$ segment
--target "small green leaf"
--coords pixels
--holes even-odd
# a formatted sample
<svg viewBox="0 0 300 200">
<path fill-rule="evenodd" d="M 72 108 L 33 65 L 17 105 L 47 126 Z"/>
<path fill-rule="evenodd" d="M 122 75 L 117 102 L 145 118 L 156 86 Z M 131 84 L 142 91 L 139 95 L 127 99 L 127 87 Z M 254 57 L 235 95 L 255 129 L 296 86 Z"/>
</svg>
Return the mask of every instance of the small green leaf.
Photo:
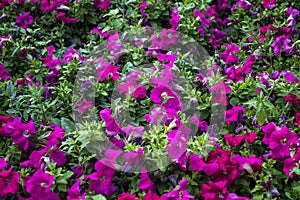
<svg viewBox="0 0 300 200">
<path fill-rule="evenodd" d="M 66 118 L 62 118 L 61 121 L 61 127 L 65 129 L 66 132 L 71 132 L 75 131 L 76 127 L 75 129 L 75 124 L 70 120 Z"/>
</svg>

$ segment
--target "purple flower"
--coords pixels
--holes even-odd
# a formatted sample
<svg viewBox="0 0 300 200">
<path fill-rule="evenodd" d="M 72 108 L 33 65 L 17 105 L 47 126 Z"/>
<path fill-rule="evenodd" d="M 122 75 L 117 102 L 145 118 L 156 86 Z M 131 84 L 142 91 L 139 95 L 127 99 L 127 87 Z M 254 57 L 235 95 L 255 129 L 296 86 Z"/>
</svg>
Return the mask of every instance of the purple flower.
<svg viewBox="0 0 300 200">
<path fill-rule="evenodd" d="M 106 46 L 108 51 L 110 52 L 110 54 L 114 56 L 114 60 L 117 62 L 119 58 L 119 57 L 124 49 L 124 46 L 119 38 L 118 31 L 116 30 L 113 34 L 108 37 L 108 41 Z"/>
<path fill-rule="evenodd" d="M 10 79 L 10 75 L 9 74 L 6 70 L 3 64 L 0 64 L 0 79 Z"/>
<path fill-rule="evenodd" d="M 297 145 L 297 143 L 299 143 L 298 137 L 296 133 L 290 131 L 287 127 L 284 126 L 279 129 L 274 131 L 273 131 L 270 138 L 269 147 L 272 151 L 271 154 L 272 158 L 277 159 L 282 159 L 286 157 L 286 156 L 290 156 L 290 148 L 292 148 L 292 145 Z"/>
<path fill-rule="evenodd" d="M 195 19 L 200 21 L 202 26 L 202 27 L 207 28 L 209 28 L 211 20 L 210 22 L 210 19 L 205 18 L 205 15 L 202 14 L 198 8 L 194 11 L 194 15 Z"/>
<path fill-rule="evenodd" d="M 11 134 L 11 138 L 14 143 L 17 144 L 20 149 L 24 151 L 27 151 L 29 148 L 34 146 L 34 144 L 30 139 L 30 135 L 33 135 L 38 133 L 38 132 L 35 127 L 34 122 L 31 120 L 28 124 L 24 124 L 22 123 L 20 118 L 15 118 L 14 121 L 10 122 L 7 123 L 5 127 L 5 131 L 10 134 Z"/>
<path fill-rule="evenodd" d="M 298 84 L 299 80 L 297 77 L 296 77 L 290 72 L 286 72 L 284 75 L 284 77 L 286 81 L 286 82 L 291 84 L 297 82 Z"/>
<path fill-rule="evenodd" d="M 233 45 L 226 45 L 226 49 L 221 55 L 222 59 L 226 62 L 238 64 L 239 62 L 239 58 L 233 53 L 238 52 L 240 52 L 240 50 L 236 44 L 231 44 Z"/>
<path fill-rule="evenodd" d="M 120 67 L 113 65 L 109 62 L 104 61 L 103 57 L 100 57 L 98 61 L 97 74 L 99 81 L 102 82 L 106 79 L 105 78 L 109 76 L 110 74 L 111 79 L 116 80 L 119 78 L 119 73 L 118 75 L 117 71 Z"/>
<path fill-rule="evenodd" d="M 229 4 L 228 0 L 218 0 L 218 4 L 217 5 L 219 10 L 228 10 L 226 9 L 230 8 L 230 4 Z"/>
<path fill-rule="evenodd" d="M 166 108 L 171 108 L 175 110 L 180 110 L 180 103 L 178 95 L 175 92 L 168 88 L 164 86 L 159 86 L 155 88 L 151 91 L 150 98 L 154 103 L 159 104 Z"/>
<path fill-rule="evenodd" d="M 283 49 L 286 53 L 292 53 L 293 49 L 293 46 L 290 46 L 288 45 L 291 40 L 286 37 L 285 35 L 281 35 L 281 36 L 276 37 L 275 41 L 271 44 L 272 49 L 273 47 L 273 51 L 274 51 L 276 56 L 278 57 L 280 53 L 282 53 Z"/>
<path fill-rule="evenodd" d="M 19 185 L 18 181 L 20 180 L 20 173 L 18 172 L 13 172 L 13 167 L 9 168 L 11 169 L 0 171 L 0 198 L 2 199 L 6 199 L 8 194 L 16 194 L 19 189 Z"/>
<path fill-rule="evenodd" d="M 30 176 L 25 179 L 24 181 L 24 185 L 26 189 L 26 191 L 30 194 L 33 199 L 40 199 L 55 200 L 59 200 L 59 199 L 58 195 L 51 191 L 50 188 L 54 181 L 54 178 L 49 174 L 44 172 L 40 169 L 38 169 L 30 178 Z"/>
<path fill-rule="evenodd" d="M 72 18 L 66 17 L 65 13 L 61 12 L 59 12 L 56 16 L 57 19 L 61 19 L 63 23 L 68 24 L 73 23 L 71 24 L 75 24 L 77 21 L 77 19 L 76 18 Z"/>
<path fill-rule="evenodd" d="M 230 93 L 231 91 L 230 87 L 223 81 L 220 82 L 216 84 L 211 88 L 209 89 L 211 90 L 213 95 L 212 98 L 212 103 L 218 103 L 224 105 L 228 105 L 228 96 L 227 98 L 226 93 Z"/>
<path fill-rule="evenodd" d="M 190 200 L 194 200 L 194 197 L 191 195 L 189 193 L 187 189 L 188 185 L 187 186 L 188 180 L 189 179 L 185 178 L 181 180 L 179 184 L 179 188 L 176 188 L 174 189 L 170 192 L 163 195 L 163 197 L 170 198 L 174 198 L 178 199 L 181 198 L 187 200 L 192 199 Z"/>
<path fill-rule="evenodd" d="M 84 200 L 85 198 L 85 193 L 81 194 L 80 189 L 80 184 L 82 181 L 83 180 L 78 180 L 77 182 L 73 184 L 69 190 L 67 191 L 68 193 L 67 200 Z"/>
<path fill-rule="evenodd" d="M 172 17 L 170 21 L 171 27 L 172 25 L 171 29 L 173 30 L 177 30 L 176 29 L 178 25 L 178 23 L 180 19 L 180 17 L 178 13 L 178 7 L 175 7 L 172 13 L 171 17 Z"/>
<path fill-rule="evenodd" d="M 139 188 L 137 189 L 144 190 L 149 190 L 153 191 L 155 190 L 155 186 L 154 184 L 149 177 L 147 171 L 145 167 L 142 167 L 140 171 L 141 172 L 141 176 L 139 184 Z"/>
<path fill-rule="evenodd" d="M 189 158 L 190 158 L 190 169 L 194 170 L 195 171 L 200 172 L 204 171 L 204 172 L 207 176 L 211 176 L 215 174 L 219 169 L 219 166 L 217 162 L 215 161 L 211 163 L 205 163 L 203 160 L 202 156 L 200 156 L 196 154 L 191 154 Z"/>
<path fill-rule="evenodd" d="M 96 172 L 93 173 L 87 176 L 85 176 L 85 180 L 90 179 L 91 179 L 88 190 L 95 191 L 95 194 L 104 194 L 109 198 L 116 190 L 115 186 L 111 183 L 113 178 L 116 171 L 116 169 L 112 168 L 113 162 L 108 160 L 104 158 L 96 162 L 95 167 Z"/>
<path fill-rule="evenodd" d="M 108 134 L 116 136 L 115 135 L 121 132 L 121 129 L 118 124 L 115 120 L 111 115 L 111 112 L 109 108 L 106 108 L 104 109 L 99 113 L 102 120 L 105 121 L 106 131 Z"/>
<path fill-rule="evenodd" d="M 93 102 L 91 101 L 89 101 L 85 98 L 83 98 L 82 102 L 75 105 L 80 109 L 77 110 L 81 113 L 86 113 L 89 109 L 93 107 Z"/>
<path fill-rule="evenodd" d="M 296 22 L 297 22 L 296 18 L 299 14 L 299 11 L 296 9 L 294 9 L 290 7 L 286 10 L 286 14 L 288 18 L 289 24 L 286 26 L 290 26 L 294 27 L 296 26 Z"/>
<path fill-rule="evenodd" d="M 26 12 L 16 18 L 16 22 L 19 27 L 26 29 L 29 27 L 27 26 L 33 23 L 33 18 L 34 20 L 33 16 L 30 15 L 30 12 Z"/>
<path fill-rule="evenodd" d="M 139 86 L 134 90 L 133 95 L 133 97 L 137 99 L 139 98 L 142 99 L 146 97 L 146 87 L 144 86 Z"/>
<path fill-rule="evenodd" d="M 9 164 L 4 160 L 6 159 L 4 159 L 0 157 L 0 169 L 4 168 Z"/>
<path fill-rule="evenodd" d="M 107 10 L 108 9 L 110 4 L 110 0 L 94 0 L 94 7 L 97 9 L 101 8 Z"/>
<path fill-rule="evenodd" d="M 241 116 L 239 112 L 240 111 L 244 113 L 245 112 L 245 108 L 242 106 L 233 106 L 233 107 L 225 112 L 225 117 L 226 117 L 225 121 L 229 126 L 230 124 L 230 122 L 237 122 Z"/>
<path fill-rule="evenodd" d="M 122 131 L 124 131 L 128 137 L 132 137 L 143 136 L 144 134 L 144 127 L 142 126 L 134 127 L 136 126 L 129 125 L 126 127 L 122 128 Z"/>
<path fill-rule="evenodd" d="M 134 152 L 128 152 L 123 155 L 124 160 L 130 165 L 137 165 L 141 163 L 144 159 L 145 155 L 145 152 L 140 148 Z"/>
<path fill-rule="evenodd" d="M 232 6 L 231 11 L 231 12 L 235 11 L 237 6 L 239 6 L 245 10 L 249 10 L 249 9 L 253 8 L 253 5 L 249 2 L 245 0 L 240 0 Z"/>
</svg>

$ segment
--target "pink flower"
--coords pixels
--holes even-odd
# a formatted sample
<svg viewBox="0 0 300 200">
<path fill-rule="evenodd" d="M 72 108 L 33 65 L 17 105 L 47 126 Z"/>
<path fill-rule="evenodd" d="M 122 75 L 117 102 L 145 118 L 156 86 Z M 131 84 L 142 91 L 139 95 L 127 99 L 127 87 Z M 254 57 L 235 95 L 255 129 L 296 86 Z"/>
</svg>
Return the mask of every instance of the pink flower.
<svg viewBox="0 0 300 200">
<path fill-rule="evenodd" d="M 5 168 L 8 164 L 4 159 L 0 157 L 0 169 Z"/>
<path fill-rule="evenodd" d="M 10 75 L 9 74 L 6 70 L 3 64 L 0 64 L 0 80 L 3 79 L 10 79 Z"/>
<path fill-rule="evenodd" d="M 119 58 L 119 57 L 124 49 L 124 46 L 119 38 L 118 31 L 116 30 L 113 34 L 108 37 L 108 41 L 106 46 L 108 51 L 110 52 L 110 54 L 114 56 L 114 60 L 117 62 Z"/>
<path fill-rule="evenodd" d="M 31 120 L 28 124 L 24 124 L 22 123 L 20 118 L 15 118 L 14 121 L 10 122 L 7 123 L 5 127 L 5 131 L 10 134 L 13 142 L 18 145 L 19 148 L 24 151 L 27 151 L 29 148 L 34 146 L 34 143 L 30 140 L 30 136 L 33 135 L 37 134 L 38 132 L 35 127 L 34 122 Z"/>
<path fill-rule="evenodd" d="M 81 194 L 80 189 L 80 184 L 82 181 L 83 180 L 78 180 L 77 182 L 73 184 L 69 190 L 67 191 L 68 193 L 67 200 L 84 200 L 85 198 L 85 193 Z"/>
<path fill-rule="evenodd" d="M 118 195 L 118 200 L 139 200 L 139 198 L 137 198 L 135 194 L 132 194 L 123 192 L 119 197 Z"/>
<path fill-rule="evenodd" d="M 285 95 L 285 99 L 284 97 L 285 101 L 292 103 L 294 106 L 300 105 L 300 99 L 294 94 L 290 94 L 286 96 Z"/>
<path fill-rule="evenodd" d="M 128 152 L 123 155 L 124 160 L 130 165 L 137 165 L 141 163 L 144 160 L 145 152 L 140 148 L 134 152 Z"/>
<path fill-rule="evenodd" d="M 290 148 L 291 148 L 299 142 L 298 137 L 296 133 L 290 131 L 287 127 L 284 126 L 279 129 L 272 132 L 270 139 L 269 147 L 272 151 L 271 154 L 272 158 L 277 159 L 282 159 L 286 157 L 286 156 L 290 156 Z"/>
<path fill-rule="evenodd" d="M 146 87 L 144 86 L 139 86 L 134 90 L 133 95 L 133 97 L 137 99 L 139 98 L 142 99 L 146 97 Z"/>
<path fill-rule="evenodd" d="M 0 198 L 2 199 L 6 199 L 8 194 L 16 194 L 19 189 L 19 185 L 18 181 L 20 180 L 20 173 L 18 172 L 13 172 L 13 167 L 9 168 L 11 169 L 0 171 Z"/>
<path fill-rule="evenodd" d="M 59 200 L 59 199 L 58 195 L 51 191 L 50 188 L 54 181 L 54 178 L 49 174 L 44 172 L 40 169 L 38 169 L 30 178 L 30 176 L 25 179 L 24 181 L 24 185 L 26 189 L 26 191 L 30 194 L 33 199 L 40 199 L 55 200 Z"/>
<path fill-rule="evenodd" d="M 191 195 L 189 193 L 187 189 L 188 187 L 187 182 L 188 184 L 188 180 L 189 179 L 186 178 L 182 179 L 179 183 L 179 188 L 176 188 L 174 189 L 170 192 L 163 195 L 163 197 L 170 198 L 172 199 L 173 198 L 179 199 L 180 198 L 187 200 L 192 199 L 190 200 L 194 200 L 194 197 Z"/>
<path fill-rule="evenodd" d="M 106 108 L 104 109 L 99 113 L 102 120 L 105 121 L 106 131 L 108 134 L 116 136 L 115 135 L 121 132 L 121 129 L 118 124 L 115 120 L 111 115 L 111 112 L 109 108 Z"/>
<path fill-rule="evenodd" d="M 168 199 L 164 197 L 160 197 L 151 190 L 148 190 L 147 194 L 144 196 L 142 200 L 166 200 Z"/>
<path fill-rule="evenodd" d="M 100 57 L 98 62 L 99 66 L 97 68 L 97 74 L 100 82 L 102 82 L 104 81 L 106 77 L 110 76 L 111 79 L 116 80 L 119 78 L 119 73 L 118 75 L 117 71 L 120 67 L 113 65 L 109 62 L 104 61 L 103 58 L 104 57 Z"/>
<path fill-rule="evenodd" d="M 224 198 L 222 199 L 225 199 L 225 196 L 228 195 L 227 186 L 228 182 L 226 180 L 224 181 L 215 182 L 209 181 L 209 183 L 207 184 L 203 184 L 201 189 L 200 191 L 200 195 L 206 200 L 217 200 L 221 199 L 220 196 Z"/>
<path fill-rule="evenodd" d="M 33 16 L 30 15 L 30 12 L 26 12 L 16 18 L 16 22 L 19 27 L 26 29 L 29 27 L 27 26 L 33 23 L 33 18 L 34 20 Z"/>
<path fill-rule="evenodd" d="M 226 45 L 226 49 L 221 55 L 222 58 L 225 62 L 238 64 L 239 62 L 239 58 L 233 53 L 240 52 L 240 50 L 236 44 L 231 44 L 233 45 Z"/>
<path fill-rule="evenodd" d="M 122 131 L 124 131 L 128 137 L 132 137 L 143 136 L 144 134 L 144 127 L 142 126 L 134 127 L 136 126 L 129 125 L 126 127 L 122 128 Z"/>
<path fill-rule="evenodd" d="M 209 28 L 210 24 L 211 20 L 210 22 L 210 19 L 205 18 L 205 15 L 202 14 L 198 8 L 194 11 L 194 15 L 195 19 L 201 22 L 202 27 L 207 28 Z"/>
<path fill-rule="evenodd" d="M 291 84 L 296 82 L 296 83 L 300 82 L 300 80 L 296 77 L 290 72 L 286 72 L 284 76 L 284 77 L 286 81 L 286 82 Z"/>
<path fill-rule="evenodd" d="M 295 167 L 296 167 L 300 160 L 300 148 L 297 148 L 296 152 L 293 156 L 293 157 L 285 159 L 284 161 L 284 165 L 283 172 L 287 175 L 289 175 L 291 170 Z M 293 178 L 297 175 L 294 173 L 293 172 L 290 176 L 290 178 Z"/>
<path fill-rule="evenodd" d="M 266 9 L 269 8 L 267 9 L 272 9 L 277 6 L 276 0 L 263 0 L 263 2 L 262 3 L 264 8 Z"/>
<path fill-rule="evenodd" d="M 222 105 L 228 105 L 228 96 L 227 98 L 226 93 L 231 93 L 231 89 L 230 88 L 224 81 L 220 81 L 220 82 L 215 84 L 211 89 L 210 87 L 210 91 L 212 91 L 212 103 L 218 103 Z"/>
<path fill-rule="evenodd" d="M 100 36 L 104 38 L 108 38 L 110 36 L 109 32 L 102 32 L 99 28 L 95 27 L 97 28 L 93 28 L 91 32 L 92 34 L 96 34 L 96 33 L 100 35 Z"/>
<path fill-rule="evenodd" d="M 172 13 L 171 17 L 172 17 L 170 21 L 170 23 L 172 27 L 171 29 L 174 30 L 177 28 L 179 20 L 180 20 L 180 17 L 178 13 L 178 7 L 175 7 Z"/>
<path fill-rule="evenodd" d="M 230 122 L 235 122 L 233 123 L 237 122 L 240 117 L 241 117 L 240 114 L 245 112 L 245 108 L 242 106 L 233 106 L 233 107 L 225 112 L 225 117 L 226 117 L 225 121 L 229 126 L 230 124 Z M 239 112 L 240 110 L 241 112 L 241 113 Z"/>
<path fill-rule="evenodd" d="M 195 171 L 200 172 L 204 171 L 204 172 L 207 176 L 211 176 L 215 174 L 219 169 L 219 166 L 217 162 L 215 161 L 211 163 L 208 163 L 204 162 L 202 156 L 200 156 L 196 154 L 191 154 L 190 157 L 190 169 L 194 170 Z"/>
<path fill-rule="evenodd" d="M 89 101 L 85 98 L 83 98 L 82 102 L 75 105 L 80 109 L 77 110 L 81 113 L 86 113 L 89 109 L 93 107 L 93 102 L 91 101 Z"/>
<path fill-rule="evenodd" d="M 137 189 L 142 190 L 149 190 L 154 191 L 155 189 L 155 187 L 154 183 L 153 183 L 148 175 L 147 171 L 145 167 L 142 167 L 140 171 L 141 172 L 141 176 L 139 184 L 139 188 Z"/>
<path fill-rule="evenodd" d="M 61 12 L 59 12 L 56 16 L 57 19 L 61 19 L 63 23 L 68 24 L 73 23 L 71 24 L 75 24 L 77 21 L 77 19 L 75 18 L 70 18 L 66 17 L 65 13 Z"/>
<path fill-rule="evenodd" d="M 101 8 L 107 10 L 108 9 L 110 4 L 110 0 L 94 0 L 94 7 L 97 9 Z"/>
<path fill-rule="evenodd" d="M 12 122 L 14 119 L 10 116 L 0 116 L 0 136 L 7 136 L 12 132 L 7 132 L 5 131 L 5 127 L 8 122 Z"/>
<path fill-rule="evenodd" d="M 168 109 L 168 108 L 176 110 L 180 110 L 181 108 L 180 101 L 178 95 L 174 91 L 167 87 L 163 86 L 158 86 L 151 91 L 150 98 L 154 103 L 162 105 L 164 108 Z"/>
</svg>

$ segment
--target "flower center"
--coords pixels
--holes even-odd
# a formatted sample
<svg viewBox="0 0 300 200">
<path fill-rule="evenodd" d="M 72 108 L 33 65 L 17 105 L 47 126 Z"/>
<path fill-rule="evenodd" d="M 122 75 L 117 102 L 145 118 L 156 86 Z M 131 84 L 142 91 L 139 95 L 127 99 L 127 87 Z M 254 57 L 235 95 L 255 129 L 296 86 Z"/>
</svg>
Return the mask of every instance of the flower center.
<svg viewBox="0 0 300 200">
<path fill-rule="evenodd" d="M 47 183 L 43 182 L 42 184 L 41 182 L 41 186 L 45 188 L 48 186 Z"/>
</svg>

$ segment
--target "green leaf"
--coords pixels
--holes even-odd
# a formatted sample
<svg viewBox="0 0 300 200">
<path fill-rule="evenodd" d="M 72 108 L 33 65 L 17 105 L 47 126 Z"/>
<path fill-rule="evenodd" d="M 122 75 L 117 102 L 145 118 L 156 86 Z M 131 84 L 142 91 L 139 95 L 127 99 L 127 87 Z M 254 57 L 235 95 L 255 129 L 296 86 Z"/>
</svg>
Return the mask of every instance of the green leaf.
<svg viewBox="0 0 300 200">
<path fill-rule="evenodd" d="M 100 194 L 98 195 L 96 195 L 91 198 L 94 200 L 106 200 L 106 197 Z"/>
<path fill-rule="evenodd" d="M 256 113 L 256 117 L 259 125 L 262 126 L 264 124 L 267 117 L 267 113 L 265 109 L 260 107 L 257 111 Z"/>
<path fill-rule="evenodd" d="M 239 101 L 239 99 L 234 97 L 229 100 L 231 101 L 229 101 L 232 106 L 234 106 L 238 105 Z"/>
<path fill-rule="evenodd" d="M 66 132 L 71 132 L 75 131 L 76 127 L 75 129 L 75 124 L 70 120 L 66 118 L 62 118 L 61 121 L 61 127 L 65 129 Z"/>
<path fill-rule="evenodd" d="M 6 89 L 8 93 L 8 95 L 10 98 L 14 98 L 16 95 L 15 87 L 14 86 L 12 82 L 10 81 L 8 81 L 7 84 L 7 88 Z"/>
</svg>

